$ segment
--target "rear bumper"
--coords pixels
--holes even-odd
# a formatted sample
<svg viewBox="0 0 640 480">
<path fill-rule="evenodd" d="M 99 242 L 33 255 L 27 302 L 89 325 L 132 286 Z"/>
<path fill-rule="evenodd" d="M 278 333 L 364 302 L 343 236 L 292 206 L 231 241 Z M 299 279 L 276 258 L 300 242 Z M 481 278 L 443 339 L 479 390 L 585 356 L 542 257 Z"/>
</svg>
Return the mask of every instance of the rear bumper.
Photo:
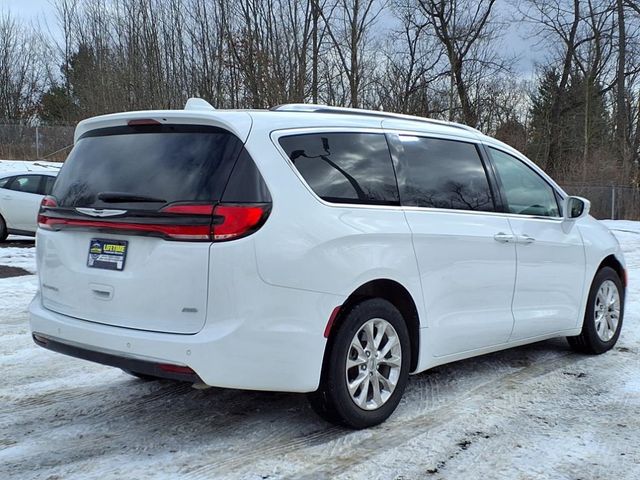
<svg viewBox="0 0 640 480">
<path fill-rule="evenodd" d="M 145 369 L 155 369 L 158 364 L 186 366 L 196 372 L 196 380 L 212 386 L 243 389 L 295 392 L 308 392 L 316 390 L 319 383 L 326 340 L 323 336 L 326 320 L 324 314 L 338 304 L 335 297 L 314 293 L 289 290 L 298 301 L 282 302 L 282 295 L 276 305 L 262 305 L 264 316 L 259 318 L 211 321 L 197 334 L 190 335 L 153 332 L 117 327 L 85 321 L 45 309 L 38 292 L 29 307 L 31 331 L 49 341 L 50 349 L 69 355 L 150 375 L 163 376 Z M 188 380 L 181 375 L 180 380 Z"/>
<path fill-rule="evenodd" d="M 110 354 L 66 344 L 35 332 L 32 336 L 37 345 L 55 352 L 109 366 L 120 368 L 124 370 L 139 373 L 156 377 L 198 383 L 203 381 L 194 373 L 179 373 L 161 368 L 163 364 Z"/>
</svg>

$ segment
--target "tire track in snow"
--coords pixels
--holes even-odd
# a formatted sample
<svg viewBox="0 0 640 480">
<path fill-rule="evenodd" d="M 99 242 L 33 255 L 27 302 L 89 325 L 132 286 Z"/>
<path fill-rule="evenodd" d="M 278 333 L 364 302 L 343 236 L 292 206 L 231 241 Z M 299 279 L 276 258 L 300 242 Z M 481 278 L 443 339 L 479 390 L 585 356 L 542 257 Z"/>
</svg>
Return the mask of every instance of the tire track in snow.
<svg viewBox="0 0 640 480">
<path fill-rule="evenodd" d="M 67 419 L 73 417 L 75 423 L 85 424 L 91 428 L 87 432 L 101 432 L 116 419 L 125 418 L 138 419 L 141 406 L 151 411 L 162 408 L 161 403 L 168 399 L 178 400 L 179 396 L 191 391 L 191 385 L 182 383 L 167 383 L 154 391 L 130 396 L 114 395 L 107 389 L 87 391 L 90 387 L 68 389 L 61 392 L 44 393 L 28 399 L 25 408 L 21 408 L 22 403 L 18 402 L 14 409 L 0 416 L 0 425 L 4 429 L 21 425 L 25 427 L 37 423 L 45 413 L 49 418 L 58 419 L 58 424 L 52 426 L 54 434 L 59 429 L 65 429 L 70 423 Z M 60 458 L 70 458 L 78 455 L 105 454 L 105 446 L 95 445 L 87 441 L 91 434 L 82 436 L 66 438 L 56 445 L 55 455 Z M 144 415 L 144 427 L 150 431 L 167 425 L 168 420 L 181 421 L 183 417 L 189 417 L 189 412 L 182 409 L 171 415 Z M 127 442 L 131 439 L 125 429 L 110 430 L 108 437 L 111 443 L 107 448 L 113 450 L 116 442 Z M 40 432 L 39 436 L 30 435 L 24 439 L 34 447 L 48 442 L 48 432 Z M 55 396 L 52 404 L 36 397 L 45 397 L 49 395 Z M 33 458 L 37 460 L 39 448 L 34 448 Z M 19 470 L 21 465 L 12 465 Z M 11 441 L 19 441 L 19 436 Z M 28 428 L 20 428 L 22 432 Z M 11 461 L 6 464 L 11 467 Z M 116 402 L 107 403 L 111 400 Z"/>
<path fill-rule="evenodd" d="M 333 478 L 346 470 L 386 451 L 398 447 L 414 438 L 417 434 L 424 433 L 428 430 L 455 421 L 464 415 L 463 405 L 491 397 L 497 393 L 502 393 L 506 390 L 515 390 L 523 384 L 572 365 L 588 357 L 569 352 L 558 357 L 534 364 L 472 388 L 460 397 L 453 399 L 442 406 L 423 414 L 405 419 L 388 425 L 384 424 L 374 428 L 371 436 L 351 445 L 347 452 L 336 452 L 329 465 L 326 461 L 326 456 L 322 455 L 312 461 L 307 457 L 304 474 L 294 474 L 286 478 L 301 480 L 312 480 L 320 478 Z"/>
<path fill-rule="evenodd" d="M 267 456 L 277 456 L 300 449 L 322 444 L 336 440 L 352 432 L 341 427 L 334 426 L 309 434 L 299 436 L 293 439 L 270 446 L 266 446 L 254 449 L 250 453 L 233 455 L 233 457 L 220 461 L 210 463 L 189 471 L 180 475 L 180 478 L 189 479 L 208 479 L 215 478 L 220 475 L 231 472 L 249 464 L 254 464 Z"/>
<path fill-rule="evenodd" d="M 456 396 L 441 405 L 397 422 L 389 422 L 369 430 L 357 431 L 331 426 L 308 435 L 301 435 L 289 440 L 283 440 L 281 433 L 271 443 L 245 453 L 237 452 L 230 458 L 217 461 L 181 473 L 181 477 L 195 480 L 237 475 L 238 470 L 249 465 L 254 469 L 261 460 L 279 457 L 294 453 L 304 456 L 304 449 L 323 446 L 330 450 L 329 454 L 325 452 L 318 459 L 311 457 L 304 457 L 305 471 L 304 475 L 294 474 L 289 478 L 313 480 L 319 478 L 330 478 L 342 472 L 351 465 L 355 465 L 385 450 L 397 447 L 415 436 L 417 427 L 432 428 L 451 421 L 462 414 L 458 411 L 461 403 L 474 401 L 509 388 L 516 388 L 520 383 L 529 381 L 573 364 L 583 358 L 568 351 L 552 358 L 538 361 L 529 366 L 522 367 L 515 372 L 509 372 L 470 389 L 462 397 Z M 326 458 L 331 458 L 332 465 L 326 465 Z M 435 397 L 443 395 L 438 392 Z"/>
</svg>

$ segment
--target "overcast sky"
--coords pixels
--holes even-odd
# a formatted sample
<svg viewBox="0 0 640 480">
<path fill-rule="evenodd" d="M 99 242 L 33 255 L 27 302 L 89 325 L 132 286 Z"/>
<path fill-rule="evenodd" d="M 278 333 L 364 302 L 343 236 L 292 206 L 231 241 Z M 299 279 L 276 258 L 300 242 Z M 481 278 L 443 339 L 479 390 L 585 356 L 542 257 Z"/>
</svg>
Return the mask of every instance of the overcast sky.
<svg viewBox="0 0 640 480">
<path fill-rule="evenodd" d="M 47 17 L 54 18 L 54 9 L 51 3 L 46 0 L 0 0 L 0 5 L 2 5 L 4 9 L 8 8 L 11 13 L 26 19 L 34 19 L 41 17 L 45 18 Z"/>
<path fill-rule="evenodd" d="M 527 26 L 516 22 L 509 22 L 503 40 L 504 47 L 507 54 L 515 54 L 520 58 L 515 66 L 520 76 L 525 79 L 531 79 L 535 70 L 535 63 L 544 60 L 544 53 L 530 41 L 526 39 Z M 24 20 L 38 22 L 46 26 L 55 34 L 59 31 L 55 11 L 51 1 L 47 0 L 0 0 L 1 10 L 9 10 L 11 14 Z M 497 7 L 505 11 L 511 12 L 513 8 L 507 0 L 498 0 Z"/>
</svg>

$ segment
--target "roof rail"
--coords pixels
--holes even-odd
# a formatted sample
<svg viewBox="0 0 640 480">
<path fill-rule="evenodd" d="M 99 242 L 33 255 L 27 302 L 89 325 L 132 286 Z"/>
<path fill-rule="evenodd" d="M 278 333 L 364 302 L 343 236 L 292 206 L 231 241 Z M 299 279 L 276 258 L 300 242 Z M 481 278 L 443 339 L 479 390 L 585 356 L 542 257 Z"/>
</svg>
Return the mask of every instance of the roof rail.
<svg viewBox="0 0 640 480">
<path fill-rule="evenodd" d="M 328 113 L 339 114 L 346 114 L 366 116 L 413 121 L 453 127 L 476 133 L 481 133 L 480 131 L 472 127 L 459 123 L 439 120 L 410 115 L 363 109 L 342 107 L 337 107 L 315 104 L 294 103 L 290 104 L 283 104 L 270 108 L 271 111 L 298 112 Z"/>
</svg>

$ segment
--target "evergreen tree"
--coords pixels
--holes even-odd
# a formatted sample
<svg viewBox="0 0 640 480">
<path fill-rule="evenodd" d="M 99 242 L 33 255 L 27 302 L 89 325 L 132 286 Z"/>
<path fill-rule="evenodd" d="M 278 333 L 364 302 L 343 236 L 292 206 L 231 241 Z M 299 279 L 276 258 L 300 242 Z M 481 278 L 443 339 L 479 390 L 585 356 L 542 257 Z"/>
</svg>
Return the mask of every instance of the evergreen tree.
<svg viewBox="0 0 640 480">
<path fill-rule="evenodd" d="M 40 117 L 43 121 L 53 123 L 57 122 L 70 123 L 75 122 L 92 115 L 96 114 L 96 106 L 100 104 L 97 100 L 99 93 L 96 88 L 96 75 L 97 71 L 95 57 L 92 49 L 82 43 L 77 51 L 72 55 L 67 63 L 63 64 L 60 68 L 62 79 L 59 83 L 55 83 L 41 96 Z"/>
<path fill-rule="evenodd" d="M 585 180 L 586 165 L 594 160 L 596 155 L 611 143 L 609 124 L 610 120 L 603 97 L 600 93 L 602 87 L 592 79 L 574 72 L 565 90 L 559 91 L 559 75 L 553 68 L 543 72 L 536 94 L 532 97 L 531 116 L 531 133 L 527 152 L 532 159 L 543 167 L 547 167 L 550 143 L 555 140 L 558 147 L 560 165 L 554 165 L 559 181 L 568 181 Z M 560 120 L 555 124 L 551 121 L 551 110 L 555 98 L 560 99 Z"/>
</svg>

